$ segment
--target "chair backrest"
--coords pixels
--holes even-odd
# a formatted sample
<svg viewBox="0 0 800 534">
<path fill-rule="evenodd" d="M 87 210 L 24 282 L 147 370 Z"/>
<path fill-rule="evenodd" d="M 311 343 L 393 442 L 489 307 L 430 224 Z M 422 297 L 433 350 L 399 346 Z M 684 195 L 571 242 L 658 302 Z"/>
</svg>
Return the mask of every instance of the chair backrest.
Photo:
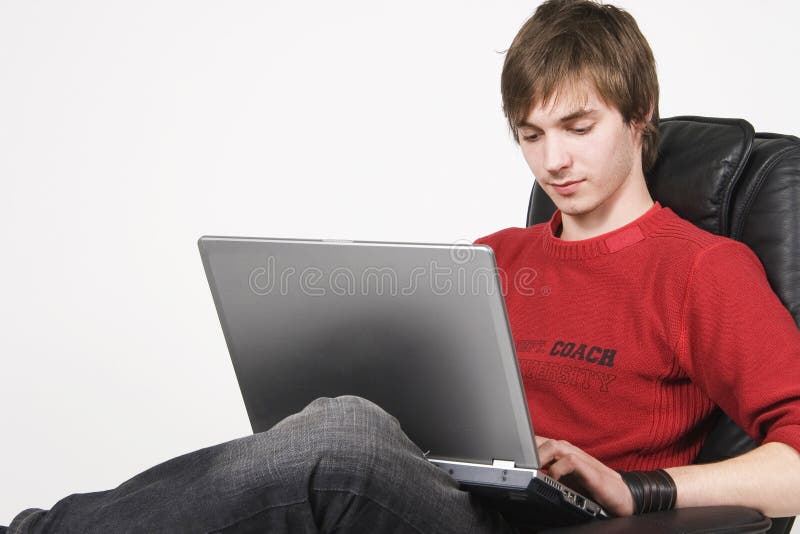
<svg viewBox="0 0 800 534">
<path fill-rule="evenodd" d="M 660 123 L 659 156 L 654 167 L 647 175 L 647 184 L 653 198 L 703 229 L 744 242 L 757 254 L 765 268 L 771 286 L 800 326 L 800 139 L 794 136 L 763 133 L 755 133 L 753 127 L 745 120 L 684 116 L 664 119 Z M 720 414 L 718 422 L 706 441 L 697 459 L 698 463 L 716 461 L 738 455 L 757 445 L 724 414 Z M 548 221 L 556 207 L 535 183 L 529 203 L 527 225 Z M 770 534 L 789 532 L 794 518 L 774 519 Z"/>
</svg>

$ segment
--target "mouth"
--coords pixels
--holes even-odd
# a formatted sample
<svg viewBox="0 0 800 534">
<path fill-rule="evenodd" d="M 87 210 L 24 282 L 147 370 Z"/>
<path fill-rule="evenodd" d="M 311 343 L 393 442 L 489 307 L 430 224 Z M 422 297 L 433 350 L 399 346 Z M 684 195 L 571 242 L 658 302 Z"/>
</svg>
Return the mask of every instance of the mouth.
<svg viewBox="0 0 800 534">
<path fill-rule="evenodd" d="M 583 179 L 579 180 L 573 180 L 565 182 L 559 183 L 555 183 L 551 182 L 550 185 L 555 191 L 561 195 L 569 195 L 573 193 L 577 190 L 580 183 L 584 181 Z"/>
</svg>

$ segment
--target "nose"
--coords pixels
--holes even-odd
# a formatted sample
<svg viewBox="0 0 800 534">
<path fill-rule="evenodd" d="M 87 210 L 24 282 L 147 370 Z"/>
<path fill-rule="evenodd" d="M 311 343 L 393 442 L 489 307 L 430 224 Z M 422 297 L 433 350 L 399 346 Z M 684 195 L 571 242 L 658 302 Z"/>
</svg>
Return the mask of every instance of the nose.
<svg viewBox="0 0 800 534">
<path fill-rule="evenodd" d="M 567 168 L 571 165 L 571 158 L 567 149 L 563 141 L 559 139 L 557 135 L 552 135 L 543 137 L 543 162 L 546 171 L 552 175 L 557 175 Z"/>
</svg>

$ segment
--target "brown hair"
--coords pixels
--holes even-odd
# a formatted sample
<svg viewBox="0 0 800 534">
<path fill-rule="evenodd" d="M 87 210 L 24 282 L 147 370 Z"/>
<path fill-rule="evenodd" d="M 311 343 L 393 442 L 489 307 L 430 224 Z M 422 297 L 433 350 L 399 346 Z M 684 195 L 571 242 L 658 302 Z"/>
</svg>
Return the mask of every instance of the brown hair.
<svg viewBox="0 0 800 534">
<path fill-rule="evenodd" d="M 558 97 L 558 92 L 588 78 L 593 82 L 601 98 L 618 109 L 627 124 L 637 123 L 643 126 L 642 162 L 644 171 L 649 170 L 656 161 L 658 141 L 658 84 L 654 57 L 649 45 L 630 14 L 614 6 L 599 4 L 590 0 L 548 0 L 539 6 L 533 15 L 520 29 L 506 55 L 501 78 L 503 109 L 513 133 L 518 142 L 518 125 L 525 120 L 532 107 Z"/>
</svg>

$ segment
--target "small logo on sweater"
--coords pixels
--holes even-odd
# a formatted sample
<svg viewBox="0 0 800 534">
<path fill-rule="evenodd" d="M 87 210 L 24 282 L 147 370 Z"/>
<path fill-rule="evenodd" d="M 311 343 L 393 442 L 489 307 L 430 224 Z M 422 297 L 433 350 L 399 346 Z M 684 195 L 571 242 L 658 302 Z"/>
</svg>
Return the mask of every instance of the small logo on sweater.
<svg viewBox="0 0 800 534">
<path fill-rule="evenodd" d="M 605 348 L 595 345 L 590 347 L 586 344 L 580 344 L 569 341 L 567 342 L 560 340 L 554 343 L 549 353 L 552 356 L 557 356 L 563 358 L 569 358 L 574 360 L 583 361 L 601 366 L 614 367 L 614 360 L 617 350 L 609 348 Z"/>
<path fill-rule="evenodd" d="M 581 390 L 592 390 L 607 393 L 610 385 L 617 377 L 613 374 L 584 368 L 580 368 L 566 364 L 528 359 L 521 359 L 520 364 L 520 370 L 524 379 L 570 385 Z"/>
</svg>

